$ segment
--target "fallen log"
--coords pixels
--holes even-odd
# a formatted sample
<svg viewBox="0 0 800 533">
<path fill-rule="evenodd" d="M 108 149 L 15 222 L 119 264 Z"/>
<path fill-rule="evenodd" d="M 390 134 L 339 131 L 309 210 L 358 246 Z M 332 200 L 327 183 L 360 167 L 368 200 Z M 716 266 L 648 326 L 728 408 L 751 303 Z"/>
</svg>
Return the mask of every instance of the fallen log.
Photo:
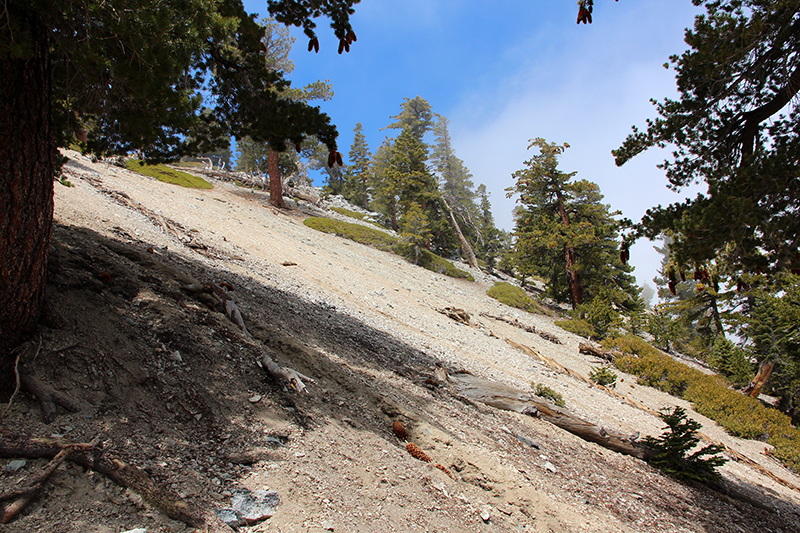
<svg viewBox="0 0 800 533">
<path fill-rule="evenodd" d="M 177 497 L 164 488 L 157 485 L 144 471 L 117 458 L 109 452 L 92 444 L 81 444 L 59 439 L 30 438 L 2 431 L 0 435 L 0 457 L 55 458 L 63 453 L 61 460 L 66 460 L 104 475 L 121 486 L 135 491 L 148 503 L 170 518 L 197 528 L 204 527 L 208 531 L 214 533 L 229 533 L 234 531 L 226 525 L 211 511 L 204 511 Z M 53 471 L 59 465 L 55 464 Z"/>
<path fill-rule="evenodd" d="M 594 356 L 605 360 L 611 362 L 613 362 L 615 355 L 614 353 L 609 351 L 603 350 L 590 344 L 581 342 L 579 345 L 579 353 Z"/>
<path fill-rule="evenodd" d="M 636 441 L 638 434 L 627 435 L 615 429 L 601 426 L 587 421 L 568 411 L 540 398 L 535 397 L 531 394 L 505 385 L 487 380 L 465 373 L 457 373 L 449 376 L 449 380 L 455 385 L 459 393 L 471 400 L 497 408 L 536 417 L 559 427 L 585 440 L 596 443 L 608 449 L 644 460 L 652 458 L 657 452 Z"/>
</svg>

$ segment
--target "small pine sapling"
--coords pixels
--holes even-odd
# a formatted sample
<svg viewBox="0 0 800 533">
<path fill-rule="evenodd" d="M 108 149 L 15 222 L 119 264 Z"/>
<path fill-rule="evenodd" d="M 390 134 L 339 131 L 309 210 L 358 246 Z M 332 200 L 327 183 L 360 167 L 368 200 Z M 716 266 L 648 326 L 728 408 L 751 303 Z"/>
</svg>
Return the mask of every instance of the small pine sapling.
<svg viewBox="0 0 800 533">
<path fill-rule="evenodd" d="M 589 379 L 595 383 L 602 386 L 614 388 L 616 384 L 617 374 L 607 366 L 596 368 L 590 371 L 589 375 Z"/>
<path fill-rule="evenodd" d="M 715 469 L 724 464 L 726 459 L 716 455 L 724 451 L 723 447 L 716 445 L 710 445 L 689 454 L 700 440 L 696 432 L 701 428 L 701 424 L 689 418 L 682 407 L 675 407 L 671 412 L 667 409 L 662 409 L 660 416 L 667 426 L 661 436 L 657 438 L 649 436 L 642 441 L 645 445 L 657 451 L 656 455 L 648 462 L 663 471 L 677 478 L 705 482 L 718 480 L 721 476 Z"/>
</svg>

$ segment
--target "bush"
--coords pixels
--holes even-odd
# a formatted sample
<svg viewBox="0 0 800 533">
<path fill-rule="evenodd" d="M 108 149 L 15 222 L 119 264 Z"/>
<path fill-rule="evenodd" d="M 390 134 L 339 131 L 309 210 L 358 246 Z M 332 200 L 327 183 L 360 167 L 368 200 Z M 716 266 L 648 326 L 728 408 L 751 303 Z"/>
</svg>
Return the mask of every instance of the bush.
<svg viewBox="0 0 800 533">
<path fill-rule="evenodd" d="M 550 314 L 539 303 L 532 299 L 524 289 L 506 282 L 498 282 L 485 293 L 489 296 L 507 305 L 527 311 L 531 313 Z"/>
<path fill-rule="evenodd" d="M 163 182 L 174 184 L 189 188 L 208 189 L 214 188 L 211 184 L 202 178 L 174 169 L 162 164 L 152 165 L 146 164 L 139 160 L 132 159 L 127 161 L 126 166 L 129 170 L 151 177 Z"/>
<path fill-rule="evenodd" d="M 765 406 L 756 399 L 745 396 L 728 388 L 726 381 L 722 377 L 708 375 L 682 364 L 651 346 L 641 338 L 628 335 L 620 337 L 606 339 L 602 344 L 608 349 L 616 348 L 624 354 L 615 358 L 614 364 L 621 370 L 636 375 L 639 383 L 657 388 L 683 398 L 691 402 L 697 412 L 716 421 L 730 433 L 743 438 L 764 440 L 776 448 L 771 453 L 793 471 L 800 473 L 800 432 L 791 425 L 791 419 L 783 413 Z"/>
<path fill-rule="evenodd" d="M 649 436 L 642 440 L 645 445 L 657 451 L 656 455 L 647 462 L 676 478 L 705 482 L 719 479 L 720 475 L 715 469 L 723 465 L 727 460 L 716 455 L 724 451 L 723 447 L 716 445 L 710 445 L 687 455 L 700 441 L 697 432 L 702 426 L 697 422 L 688 418 L 685 411 L 682 407 L 675 407 L 673 411 L 662 410 L 660 417 L 667 425 L 666 431 L 658 438 Z"/>
<path fill-rule="evenodd" d="M 605 295 L 605 292 L 600 295 L 596 296 L 587 304 L 580 306 L 579 311 L 589 325 L 590 324 L 595 333 L 595 338 L 602 339 L 620 328 L 622 324 L 622 319 L 620 314 L 614 307 L 610 298 Z"/>
<path fill-rule="evenodd" d="M 562 395 L 553 389 L 542 384 L 536 383 L 532 383 L 532 387 L 534 390 L 534 394 L 538 396 L 549 400 L 557 406 L 560 407 L 565 407 L 566 405 Z"/>
<path fill-rule="evenodd" d="M 375 248 L 380 250 L 394 253 L 400 255 L 411 262 L 415 256 L 415 251 L 413 247 L 394 236 L 383 231 L 367 227 L 363 225 L 335 220 L 323 217 L 310 217 L 304 220 L 305 225 L 315 230 L 340 236 Z M 466 272 L 456 268 L 453 264 L 425 249 L 421 249 L 419 255 L 419 265 L 426 269 L 444 274 L 451 277 L 464 278 L 470 281 L 474 281 L 473 276 Z"/>
<path fill-rule="evenodd" d="M 359 220 L 363 220 L 367 215 L 343 208 L 339 207 L 331 207 L 330 209 L 335 212 L 345 216 Z"/>
<path fill-rule="evenodd" d="M 580 319 L 568 319 L 564 320 L 556 320 L 553 324 L 565 330 L 585 338 L 596 338 L 597 335 L 595 329 L 587 321 Z"/>
<path fill-rule="evenodd" d="M 607 366 L 596 368 L 590 371 L 589 375 L 589 379 L 599 385 L 612 388 L 615 387 L 616 381 L 618 376 L 611 368 Z"/>
</svg>

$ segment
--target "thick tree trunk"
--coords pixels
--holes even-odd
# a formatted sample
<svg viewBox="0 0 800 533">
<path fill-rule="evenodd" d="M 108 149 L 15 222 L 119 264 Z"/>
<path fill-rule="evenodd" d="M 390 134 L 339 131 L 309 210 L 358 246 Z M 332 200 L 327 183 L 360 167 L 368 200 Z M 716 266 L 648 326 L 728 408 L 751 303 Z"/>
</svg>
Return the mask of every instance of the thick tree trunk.
<svg viewBox="0 0 800 533">
<path fill-rule="evenodd" d="M 268 156 L 268 170 L 270 181 L 270 201 L 275 207 L 282 208 L 287 208 L 283 200 L 283 189 L 282 182 L 278 165 L 278 152 L 269 147 Z"/>
<path fill-rule="evenodd" d="M 572 307 L 574 311 L 582 302 L 582 288 L 579 274 L 575 269 L 575 252 L 573 247 L 566 247 L 565 251 L 566 271 L 568 278 L 568 284 L 570 292 Z"/>
<path fill-rule="evenodd" d="M 33 38 L 33 55 L 23 60 L 0 56 L 0 400 L 7 400 L 14 386 L 13 360 L 9 351 L 35 330 L 44 297 L 46 269 L 53 216 L 53 176 L 56 154 L 54 146 L 51 105 L 51 79 L 48 32 L 40 20 L 17 13 L 12 16 L 26 26 Z M 15 10 L 11 2 L 5 9 Z"/>
</svg>

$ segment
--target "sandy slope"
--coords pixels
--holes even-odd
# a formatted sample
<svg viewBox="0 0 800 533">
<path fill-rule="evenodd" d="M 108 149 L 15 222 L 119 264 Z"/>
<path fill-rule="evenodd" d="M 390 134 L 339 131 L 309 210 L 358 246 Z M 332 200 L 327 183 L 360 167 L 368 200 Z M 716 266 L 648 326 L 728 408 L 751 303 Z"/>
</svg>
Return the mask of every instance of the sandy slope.
<svg viewBox="0 0 800 533">
<path fill-rule="evenodd" d="M 80 263 L 94 279 L 103 267 L 119 278 L 132 277 L 125 290 L 83 283 L 97 294 L 84 303 L 68 283 L 59 284 L 67 314 L 106 324 L 112 337 L 127 319 L 139 333 L 121 346 L 107 369 L 119 380 L 122 366 L 132 376 L 83 395 L 79 385 L 70 390 L 85 404 L 85 415 L 68 415 L 61 420 L 77 440 L 105 427 L 118 451 L 157 469 L 177 492 L 204 505 L 221 505 L 233 486 L 278 490 L 283 503 L 274 517 L 245 531 L 320 531 L 329 526 L 336 531 L 560 531 L 791 531 L 800 515 L 800 494 L 739 463 L 730 462 L 722 469 L 725 476 L 758 487 L 769 507 L 781 509 L 784 517 L 676 483 L 637 460 L 604 450 L 540 421 L 459 400 L 451 391 L 424 386 L 436 362 L 525 389 L 537 381 L 562 393 L 569 408 L 591 421 L 632 433 L 658 435 L 663 424 L 653 416 L 579 380 L 556 373 L 505 342 L 509 339 L 528 346 L 584 376 L 600 362 L 577 352 L 579 338 L 554 326 L 551 318 L 511 309 L 484 295 L 493 279 L 474 271 L 477 282 L 456 280 L 412 266 L 398 257 L 306 228 L 299 212 L 279 212 L 265 204 L 265 195 L 216 181 L 212 190 L 191 190 L 173 186 L 72 154 L 67 176 L 76 187 L 56 186 L 56 220 L 60 225 L 55 238 L 64 246 L 54 255 L 70 276 L 81 277 Z M 87 489 L 66 472 L 55 482 L 56 490 L 5 531 L 120 531 L 143 523 L 153 531 L 181 530 L 181 525 L 141 508 L 115 512 L 96 493 L 135 500 L 135 495 L 115 495 L 107 482 Z M 260 375 L 248 351 L 237 347 L 238 333 L 221 314 L 207 311 L 179 289 L 189 279 L 230 282 L 249 329 L 281 361 L 316 380 L 302 398 Z M 729 437 L 714 423 L 692 412 L 706 434 L 765 466 L 789 483 L 800 487 L 800 480 L 764 454 L 766 444 Z M 172 388 L 172 397 L 200 395 L 214 421 L 184 420 L 168 395 L 136 395 L 149 379 Z M 635 383 L 635 379 L 622 374 L 617 391 L 654 409 L 686 403 Z M 404 421 L 414 441 L 453 476 L 411 458 L 390 431 L 394 419 Z M 37 410 L 31 402 L 21 403 L 6 421 L 45 435 L 53 429 L 31 421 Z M 205 458 L 256 449 L 263 452 L 262 460 L 247 467 Z M 508 317 L 559 337 L 559 345 L 484 315 Z M 437 311 L 449 305 L 468 311 L 472 325 L 459 324 Z M 149 439 L 137 455 L 125 444 L 126 432 L 138 432 Z M 91 335 L 77 319 L 70 327 L 81 344 Z M 102 412 L 104 394 L 120 402 L 118 412 Z M 56 510 L 65 505 L 79 520 L 66 523 Z M 54 331 L 47 337 L 52 349 L 65 339 Z M 106 341 L 95 340 L 94 362 Z M 528 446 L 515 436 L 533 440 L 539 449 Z M 286 446 L 271 446 L 277 434 Z M 118 392 L 119 387 L 133 387 L 131 394 Z M 182 361 L 169 360 L 178 349 Z M 139 410 L 141 420 L 127 412 Z"/>
</svg>

